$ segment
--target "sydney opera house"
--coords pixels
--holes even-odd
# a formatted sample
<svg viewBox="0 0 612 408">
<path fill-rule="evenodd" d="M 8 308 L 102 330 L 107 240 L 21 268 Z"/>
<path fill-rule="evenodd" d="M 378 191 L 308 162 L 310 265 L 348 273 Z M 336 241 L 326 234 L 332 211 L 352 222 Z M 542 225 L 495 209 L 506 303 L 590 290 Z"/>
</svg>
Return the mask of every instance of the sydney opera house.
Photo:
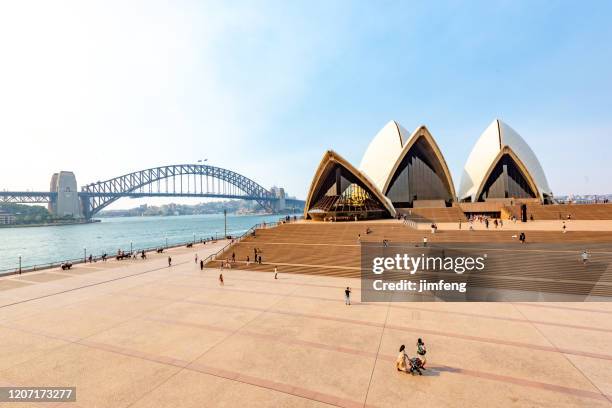
<svg viewBox="0 0 612 408">
<path fill-rule="evenodd" d="M 455 189 L 452 177 L 442 152 L 426 126 L 420 126 L 411 134 L 396 121 L 391 121 L 379 131 L 369 145 L 358 168 L 354 166 L 336 152 L 330 150 L 325 153 L 314 175 L 305 205 L 305 218 L 314 220 L 327 219 L 342 220 L 392 218 L 419 208 L 451 208 L 462 217 L 471 214 L 486 214 L 500 217 L 509 207 L 548 204 L 553 202 L 553 197 L 544 172 L 534 152 L 516 131 L 497 118 L 489 125 L 476 142 L 465 164 L 459 189 Z"/>
</svg>

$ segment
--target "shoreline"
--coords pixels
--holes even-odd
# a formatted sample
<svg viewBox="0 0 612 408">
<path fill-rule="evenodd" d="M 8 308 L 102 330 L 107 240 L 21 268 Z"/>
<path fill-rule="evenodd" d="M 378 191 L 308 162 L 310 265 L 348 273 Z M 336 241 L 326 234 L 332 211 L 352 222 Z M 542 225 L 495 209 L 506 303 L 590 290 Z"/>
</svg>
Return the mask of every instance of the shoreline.
<svg viewBox="0 0 612 408">
<path fill-rule="evenodd" d="M 16 228 L 37 227 L 57 226 L 76 225 L 95 223 L 98 223 L 102 221 L 99 219 L 91 219 L 89 220 L 72 220 L 64 222 L 41 223 L 31 224 L 4 224 L 0 225 L 0 228 Z"/>
<path fill-rule="evenodd" d="M 105 219 L 138 218 L 166 218 L 190 216 L 213 215 L 221 215 L 224 213 L 208 213 L 204 214 L 191 214 L 169 215 L 149 215 L 145 216 L 127 215 L 117 215 L 109 216 L 107 215 L 97 216 L 97 218 L 86 220 L 85 219 L 79 220 L 72 220 L 60 222 L 25 224 L 0 224 L 0 229 L 5 228 L 7 229 L 12 228 L 39 227 L 47 227 L 73 225 L 82 225 L 101 222 Z M 268 213 L 246 213 L 240 214 L 236 213 L 227 214 L 229 215 L 238 217 L 259 216 L 282 216 L 289 215 L 293 217 L 295 215 L 301 216 L 301 213 L 292 214 L 276 213 L 266 214 Z"/>
<path fill-rule="evenodd" d="M 195 216 L 204 216 L 223 215 L 223 212 L 215 212 L 213 213 L 182 214 L 170 214 L 162 215 L 164 214 L 150 215 L 108 215 L 104 214 L 102 215 L 98 214 L 96 218 L 102 219 L 109 218 L 107 219 L 118 218 L 153 218 L 157 217 L 164 218 L 176 217 Z M 228 212 L 227 215 L 235 216 L 239 217 L 250 216 L 281 216 L 291 215 L 289 216 L 297 215 L 301 215 L 302 211 L 295 213 L 264 213 L 266 212 L 258 213 L 246 213 Z"/>
</svg>

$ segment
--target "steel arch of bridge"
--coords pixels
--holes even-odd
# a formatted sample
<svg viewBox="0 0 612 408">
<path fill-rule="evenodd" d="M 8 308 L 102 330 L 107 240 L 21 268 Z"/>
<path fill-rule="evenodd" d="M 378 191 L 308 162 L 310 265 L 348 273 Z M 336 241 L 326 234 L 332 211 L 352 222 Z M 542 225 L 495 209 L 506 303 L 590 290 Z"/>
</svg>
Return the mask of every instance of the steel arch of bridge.
<svg viewBox="0 0 612 408">
<path fill-rule="evenodd" d="M 152 168 L 127 174 L 104 181 L 93 183 L 83 186 L 79 195 L 83 201 L 83 210 L 86 217 L 90 217 L 121 197 L 131 196 L 135 197 L 152 196 L 179 196 L 202 197 L 236 198 L 254 200 L 267 209 L 271 209 L 271 204 L 276 198 L 272 193 L 254 181 L 236 172 L 214 166 L 190 164 L 179 164 Z M 231 192 L 214 192 L 214 180 L 226 182 L 235 187 Z M 207 192 L 203 192 L 202 177 L 213 178 L 213 193 L 209 193 L 207 184 Z M 194 185 L 196 192 L 188 191 L 184 193 L 182 188 L 185 177 L 189 185 L 191 175 L 194 176 Z M 197 193 L 197 189 L 195 176 L 200 176 L 200 193 Z M 161 180 L 165 180 L 166 192 L 161 191 Z M 172 191 L 168 191 L 168 179 L 172 179 Z M 180 191 L 176 191 L 177 182 L 180 182 Z M 157 192 L 154 192 L 153 185 L 157 183 Z M 143 190 L 148 185 L 148 191 Z"/>
</svg>

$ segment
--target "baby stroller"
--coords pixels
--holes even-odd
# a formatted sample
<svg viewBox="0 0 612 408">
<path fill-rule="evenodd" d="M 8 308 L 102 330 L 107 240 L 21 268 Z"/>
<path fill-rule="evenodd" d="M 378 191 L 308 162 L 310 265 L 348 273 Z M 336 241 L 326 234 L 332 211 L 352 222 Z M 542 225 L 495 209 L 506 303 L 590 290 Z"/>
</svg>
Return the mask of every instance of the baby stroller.
<svg viewBox="0 0 612 408">
<path fill-rule="evenodd" d="M 417 357 L 415 357 L 409 359 L 410 365 L 409 371 L 408 372 L 414 375 L 416 372 L 420 375 L 422 375 L 423 364 L 422 360 Z"/>
</svg>

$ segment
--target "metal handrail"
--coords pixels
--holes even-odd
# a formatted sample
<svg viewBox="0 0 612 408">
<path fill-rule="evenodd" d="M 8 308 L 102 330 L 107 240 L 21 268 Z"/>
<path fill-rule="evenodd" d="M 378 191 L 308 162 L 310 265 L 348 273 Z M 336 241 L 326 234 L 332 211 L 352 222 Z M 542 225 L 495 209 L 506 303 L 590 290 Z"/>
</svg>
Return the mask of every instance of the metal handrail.
<svg viewBox="0 0 612 408">
<path fill-rule="evenodd" d="M 265 228 L 278 226 L 280 222 L 273 222 L 271 223 L 260 223 L 256 224 L 250 228 L 241 235 L 239 237 L 233 238 L 231 242 L 227 244 L 216 252 L 210 255 L 203 259 L 203 262 L 206 263 L 211 261 L 215 259 L 217 255 L 224 252 L 228 248 L 240 241 L 253 232 L 257 229 L 263 226 Z"/>
<path fill-rule="evenodd" d="M 65 263 L 70 263 L 74 265 L 78 264 L 89 263 L 89 257 L 86 261 L 82 256 L 78 258 L 70 258 L 59 261 L 55 261 L 44 263 L 24 266 L 20 267 L 22 272 L 29 272 L 58 267 Z M 125 251 L 131 255 L 140 253 L 143 251 L 146 253 L 154 251 L 160 248 L 167 249 L 181 247 L 194 242 L 192 239 L 188 241 L 184 241 L 166 246 L 165 245 L 152 247 L 138 248 L 133 248 L 132 252 Z M 12 268 L 0 269 L 0 277 L 3 276 L 19 273 L 19 267 L 10 267 Z M 102 255 L 92 256 L 92 261 L 98 262 L 102 260 Z M 215 241 L 215 239 L 208 238 L 204 239 L 200 239 L 194 243 Z M 116 254 L 107 254 L 107 259 L 111 259 L 116 257 Z"/>
<path fill-rule="evenodd" d="M 225 250 L 246 237 L 257 229 L 261 227 L 266 228 L 275 227 L 282 224 L 286 222 L 286 218 L 280 218 L 278 222 L 264 223 L 266 222 L 256 224 L 250 228 L 238 237 L 232 239 L 232 241 L 216 252 L 203 259 L 203 262 L 206 263 L 215 260 L 216 256 L 225 251 Z M 303 216 L 296 216 L 293 222 L 293 218 L 289 218 L 289 223 L 294 222 L 298 220 L 302 220 Z"/>
</svg>

